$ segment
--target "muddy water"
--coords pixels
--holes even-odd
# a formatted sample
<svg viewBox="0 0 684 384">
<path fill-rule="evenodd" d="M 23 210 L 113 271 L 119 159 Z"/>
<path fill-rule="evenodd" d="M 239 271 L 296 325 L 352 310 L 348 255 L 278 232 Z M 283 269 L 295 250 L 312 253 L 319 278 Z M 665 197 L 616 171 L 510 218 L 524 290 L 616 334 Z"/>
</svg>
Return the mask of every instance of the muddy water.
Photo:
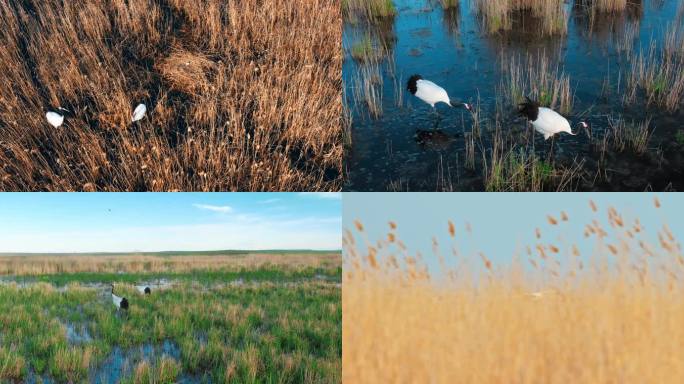
<svg viewBox="0 0 684 384">
<path fill-rule="evenodd" d="M 484 33 L 471 0 L 461 0 L 458 10 L 443 11 L 436 1 L 394 0 L 398 13 L 392 22 L 373 26 L 345 24 L 343 35 L 345 58 L 343 70 L 346 101 L 352 113 L 351 147 L 346 153 L 347 179 L 345 189 L 355 191 L 407 190 L 481 190 L 485 187 L 481 169 L 470 170 L 465 167 L 465 138 L 472 129 L 471 117 L 462 109 L 452 109 L 442 104 L 437 109 L 439 117 L 430 112 L 432 108 L 405 91 L 407 78 L 416 73 L 443 86 L 453 99 L 479 101 L 481 114 L 485 119 L 494 115 L 502 77 L 501 62 L 511 57 L 542 54 L 570 76 L 574 100 L 572 112 L 567 116 L 573 125 L 584 119 L 591 124 L 594 141 L 609 131 L 608 116 L 639 122 L 650 117 L 653 132 L 647 155 L 607 152 L 603 169 L 599 170 L 599 156 L 588 135 L 563 136 L 555 141 L 555 161 L 559 166 L 584 161 L 585 177 L 571 187 L 580 190 L 605 190 L 684 189 L 684 146 L 675 142 L 676 131 L 684 128 L 684 107 L 673 113 L 640 104 L 626 105 L 621 101 L 632 56 L 654 41 L 661 46 L 667 23 L 682 22 L 679 0 L 640 0 L 622 14 L 598 17 L 592 25 L 586 14 L 572 2 L 565 1 L 565 9 L 569 16 L 567 35 L 562 36 L 540 37 L 538 21 L 528 15 L 516 14 L 514 31 L 491 35 Z M 363 65 L 351 58 L 352 47 L 369 35 L 389 48 L 389 55 L 380 62 L 382 114 L 378 119 L 371 117 L 365 104 L 355 97 L 355 79 Z M 514 135 L 530 135 L 526 122 L 515 118 L 515 110 L 504 109 L 502 113 L 503 129 Z M 549 149 L 540 135 L 534 135 L 534 150 L 543 158 Z M 475 151 L 479 159 L 492 150 L 485 133 L 481 149 Z M 631 42 L 626 31 L 631 28 L 637 32 Z M 601 171 L 603 178 L 594 177 Z"/>
</svg>

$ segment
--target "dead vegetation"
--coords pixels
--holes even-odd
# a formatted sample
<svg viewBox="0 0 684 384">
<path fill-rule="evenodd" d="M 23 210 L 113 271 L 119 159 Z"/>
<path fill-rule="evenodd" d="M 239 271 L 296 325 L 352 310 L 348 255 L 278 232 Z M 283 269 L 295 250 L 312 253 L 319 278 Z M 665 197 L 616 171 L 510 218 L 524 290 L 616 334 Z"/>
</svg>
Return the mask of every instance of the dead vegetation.
<svg viewBox="0 0 684 384">
<path fill-rule="evenodd" d="M 380 228 L 366 228 L 358 221 L 344 234 L 343 357 L 343 381 L 349 382 L 522 383 L 546 382 L 611 383 L 618 377 L 624 382 L 680 383 L 684 378 L 684 364 L 679 360 L 662 356 L 681 356 L 684 351 L 684 333 L 681 324 L 684 319 L 684 258 L 680 242 L 667 223 L 655 223 L 647 229 L 635 215 L 610 207 L 598 206 L 592 201 L 576 215 L 592 212 L 590 218 L 577 220 L 570 211 L 556 211 L 537 227 L 528 228 L 529 234 L 536 234 L 528 246 L 515 245 L 516 253 L 507 259 L 505 255 L 490 256 L 478 251 L 479 246 L 467 223 L 444 222 L 444 232 L 432 238 L 432 254 L 414 251 L 422 239 L 409 243 L 401 235 L 403 226 L 390 221 L 386 233 Z M 655 209 L 667 209 L 656 197 Z M 647 216 L 655 213 L 643 209 Z"/>
<path fill-rule="evenodd" d="M 67 273 L 116 273 L 120 272 L 133 273 L 149 272 L 156 273 L 253 269 L 268 267 L 275 267 L 288 270 L 297 270 L 307 268 L 333 268 L 341 263 L 341 254 L 335 252 L 325 253 L 295 253 L 281 254 L 264 252 L 260 253 L 196 255 L 186 256 L 169 256 L 144 254 L 102 255 L 77 254 L 71 255 L 0 255 L 0 275 L 13 275 L 17 276 L 58 274 Z"/>
<path fill-rule="evenodd" d="M 12 0 L 0 3 L 0 61 L 2 65 L 0 99 L 0 190 L 74 191 L 265 190 L 340 190 L 341 184 L 342 151 L 341 54 L 341 12 L 338 2 L 325 0 L 280 2 L 203 0 L 198 2 L 150 0 L 119 0 L 71 2 L 26 0 Z M 45 113 L 58 107 L 69 109 L 64 126 L 56 130 L 45 122 Z M 148 105 L 148 115 L 141 123 L 130 124 L 132 110 L 140 101 Z"/>
</svg>

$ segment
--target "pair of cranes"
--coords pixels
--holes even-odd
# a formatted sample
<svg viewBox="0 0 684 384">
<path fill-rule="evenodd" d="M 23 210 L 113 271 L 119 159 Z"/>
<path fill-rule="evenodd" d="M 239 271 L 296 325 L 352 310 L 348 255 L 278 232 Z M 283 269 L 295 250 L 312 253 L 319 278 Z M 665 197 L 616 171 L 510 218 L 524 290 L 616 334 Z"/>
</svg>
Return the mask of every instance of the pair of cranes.
<svg viewBox="0 0 684 384">
<path fill-rule="evenodd" d="M 58 128 L 63 125 L 65 118 L 65 112 L 67 113 L 71 112 L 64 108 L 60 107 L 56 109 L 59 112 L 51 111 L 46 112 L 46 118 L 49 124 L 56 128 Z M 141 103 L 135 109 L 132 115 L 132 123 L 142 120 L 146 116 L 147 109 L 146 105 Z"/>
<path fill-rule="evenodd" d="M 526 102 L 519 104 L 518 113 L 528 119 L 536 131 L 543 135 L 546 140 L 562 132 L 572 135 L 576 135 L 578 133 L 573 133 L 569 121 L 564 117 L 552 109 L 540 106 L 538 102 L 533 101 L 526 96 Z M 452 107 L 457 107 L 462 106 L 469 111 L 473 112 L 473 107 L 467 103 L 455 102 L 451 100 L 446 90 L 431 81 L 423 79 L 421 75 L 414 75 L 409 78 L 407 88 L 410 93 L 434 108 L 437 103 L 444 103 Z M 588 124 L 583 121 L 578 124 L 583 128 L 588 128 Z"/>
<path fill-rule="evenodd" d="M 119 296 L 114 293 L 114 286 L 115 285 L 111 284 L 111 296 L 113 305 L 119 310 L 120 309 L 124 310 L 128 310 L 129 306 L 129 302 L 127 298 L 122 296 Z M 136 285 L 135 288 L 142 294 L 148 295 L 151 294 L 151 287 L 148 285 Z"/>
</svg>

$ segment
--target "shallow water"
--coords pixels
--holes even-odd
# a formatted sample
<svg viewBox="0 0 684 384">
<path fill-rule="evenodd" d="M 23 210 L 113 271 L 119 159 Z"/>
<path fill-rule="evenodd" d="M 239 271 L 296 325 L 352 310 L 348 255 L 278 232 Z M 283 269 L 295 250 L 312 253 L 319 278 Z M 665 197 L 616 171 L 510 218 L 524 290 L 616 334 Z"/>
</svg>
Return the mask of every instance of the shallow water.
<svg viewBox="0 0 684 384">
<path fill-rule="evenodd" d="M 639 122 L 649 117 L 654 130 L 647 155 L 608 151 L 603 168 L 604 179 L 594 177 L 599 170 L 599 155 L 587 135 L 560 136 L 555 139 L 555 162 L 566 165 L 583 161 L 587 176 L 571 188 L 583 190 L 605 190 L 684 189 L 684 148 L 673 140 L 677 131 L 684 128 L 684 107 L 673 113 L 638 103 L 626 106 L 621 100 L 631 56 L 648 47 L 652 39 L 660 46 L 668 23 L 684 21 L 678 13 L 680 2 L 676 0 L 641 0 L 621 15 L 603 15 L 591 26 L 586 15 L 566 0 L 565 8 L 569 15 L 567 35 L 561 36 L 539 37 L 539 24 L 527 14 L 516 15 L 514 31 L 490 35 L 484 33 L 471 0 L 461 0 L 458 11 L 444 12 L 437 1 L 394 0 L 398 13 L 392 22 L 385 25 L 345 24 L 343 35 L 345 58 L 343 69 L 346 101 L 352 115 L 351 147 L 346 152 L 347 181 L 344 190 L 357 191 L 407 190 L 484 190 L 482 169 L 469 170 L 465 166 L 465 139 L 472 129 L 471 116 L 463 109 L 453 109 L 443 104 L 437 107 L 439 117 L 432 113 L 431 107 L 405 91 L 407 78 L 417 73 L 447 89 L 451 98 L 479 102 L 479 113 L 486 118 L 494 114 L 503 73 L 501 67 L 502 58 L 541 54 L 548 57 L 554 69 L 556 64 L 569 76 L 574 98 L 573 110 L 567 116 L 573 126 L 583 119 L 591 124 L 594 140 L 609 131 L 608 116 Z M 389 47 L 389 55 L 380 63 L 382 117 L 372 118 L 363 102 L 355 97 L 355 81 L 364 65 L 351 58 L 352 47 L 369 35 Z M 515 109 L 502 110 L 503 129 L 512 135 L 532 137 L 524 120 L 516 119 Z M 546 157 L 550 141 L 545 143 L 541 135 L 534 135 L 534 151 L 541 157 Z M 480 159 L 492 149 L 485 133 L 482 148 L 475 151 Z M 635 28 L 638 33 L 633 41 L 625 43 L 626 28 Z M 632 54 L 624 53 L 625 46 L 632 48 Z M 607 78 L 612 86 L 603 89 Z"/>
</svg>

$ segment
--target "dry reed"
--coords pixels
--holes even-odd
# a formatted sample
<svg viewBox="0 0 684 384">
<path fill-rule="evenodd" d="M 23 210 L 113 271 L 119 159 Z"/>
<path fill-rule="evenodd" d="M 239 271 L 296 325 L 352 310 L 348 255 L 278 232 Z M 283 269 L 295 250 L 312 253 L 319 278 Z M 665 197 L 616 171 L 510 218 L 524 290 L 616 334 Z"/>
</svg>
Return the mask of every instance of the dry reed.
<svg viewBox="0 0 684 384">
<path fill-rule="evenodd" d="M 128 255 L 60 255 L 0 256 L 0 275 L 14 275 L 18 276 L 33 275 L 44 275 L 66 273 L 116 273 L 120 272 L 131 273 L 139 273 L 148 272 L 155 273 L 226 270 L 255 269 L 266 267 L 275 267 L 294 270 L 306 268 L 333 268 L 341 263 L 341 255 L 336 253 L 306 254 L 247 253 L 243 254 L 180 256 Z"/>
<path fill-rule="evenodd" d="M 680 358 L 684 353 L 684 262 L 680 245 L 666 225 L 658 232 L 659 246 L 649 244 L 655 233 L 636 232 L 628 228 L 641 228 L 638 219 L 627 221 L 615 208 L 608 208 L 608 227 L 595 220 L 588 224 L 586 235 L 595 238 L 594 254 L 584 256 L 570 238 L 561 244 L 536 244 L 537 254 L 527 247 L 527 267 L 517 255 L 509 267 L 493 266 L 485 254 L 462 255 L 454 244 L 451 257 L 435 253 L 442 266 L 439 275 L 433 276 L 418 256 L 411 255 L 402 247 L 382 241 L 374 245 L 371 265 L 365 246 L 372 242 L 359 224 L 357 232 L 346 231 L 343 242 L 345 267 L 343 305 L 343 382 L 519 383 L 592 383 L 639 382 L 679 383 L 684 381 L 684 366 Z M 569 220 L 547 230 L 567 234 L 566 227 L 576 225 Z"/>
<path fill-rule="evenodd" d="M 0 59 L 3 88 L 0 93 L 0 190 L 91 191 L 239 190 L 340 190 L 342 182 L 341 71 L 341 13 L 338 1 L 238 1 L 206 0 L 197 1 L 125 0 L 68 2 L 11 0 L 0 2 Z M 62 106 L 70 111 L 63 127 L 54 130 L 45 120 L 45 111 Z M 130 124 L 132 109 L 139 101 L 148 104 L 148 117 L 139 124 Z"/>
</svg>

